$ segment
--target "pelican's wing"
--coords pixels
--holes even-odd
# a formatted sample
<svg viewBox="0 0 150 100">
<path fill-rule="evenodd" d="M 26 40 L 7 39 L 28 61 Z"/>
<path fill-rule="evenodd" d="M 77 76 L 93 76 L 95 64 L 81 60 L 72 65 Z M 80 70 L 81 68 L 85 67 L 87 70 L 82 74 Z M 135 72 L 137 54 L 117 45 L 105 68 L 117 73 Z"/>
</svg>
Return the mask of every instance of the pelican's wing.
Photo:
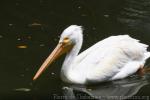
<svg viewBox="0 0 150 100">
<path fill-rule="evenodd" d="M 136 72 L 136 71 L 141 67 L 139 66 L 144 64 L 146 59 L 150 57 L 150 53 L 145 49 L 147 49 L 147 45 L 143 44 L 138 42 L 138 40 L 132 38 L 126 35 L 121 35 L 117 36 L 113 36 L 103 40 L 99 42 L 82 53 L 76 58 L 75 63 L 77 64 L 76 67 L 76 71 L 82 73 L 83 76 L 86 77 L 87 80 L 96 81 L 103 81 L 111 79 L 120 72 L 125 73 L 125 77 Z"/>
<path fill-rule="evenodd" d="M 140 40 L 133 39 L 127 35 L 119 35 L 117 36 L 111 36 L 103 40 L 98 42 L 86 50 L 80 53 L 77 57 L 75 61 L 78 62 L 80 62 L 90 54 L 94 53 L 92 52 L 100 48 L 102 48 L 107 47 L 108 49 L 108 47 L 113 45 L 121 41 L 132 40 L 134 42 L 136 42 Z"/>
</svg>

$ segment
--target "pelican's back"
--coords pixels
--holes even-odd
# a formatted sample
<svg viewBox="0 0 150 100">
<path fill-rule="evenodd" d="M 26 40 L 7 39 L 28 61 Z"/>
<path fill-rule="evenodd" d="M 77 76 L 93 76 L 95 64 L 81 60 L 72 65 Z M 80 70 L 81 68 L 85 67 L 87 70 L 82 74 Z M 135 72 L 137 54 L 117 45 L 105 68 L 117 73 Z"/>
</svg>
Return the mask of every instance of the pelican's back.
<svg viewBox="0 0 150 100">
<path fill-rule="evenodd" d="M 112 36 L 105 39 L 97 43 L 88 49 L 83 52 L 79 55 L 77 57 L 74 62 L 76 64 L 76 72 L 80 72 L 81 70 L 85 70 L 82 73 L 86 81 L 98 81 L 113 80 L 123 78 L 128 76 L 136 72 L 140 67 L 140 66 L 144 66 L 145 60 L 149 58 L 150 57 L 150 53 L 146 50 L 148 46 L 144 44 L 139 42 L 139 40 L 134 39 L 127 35 L 119 35 L 117 36 Z"/>
</svg>

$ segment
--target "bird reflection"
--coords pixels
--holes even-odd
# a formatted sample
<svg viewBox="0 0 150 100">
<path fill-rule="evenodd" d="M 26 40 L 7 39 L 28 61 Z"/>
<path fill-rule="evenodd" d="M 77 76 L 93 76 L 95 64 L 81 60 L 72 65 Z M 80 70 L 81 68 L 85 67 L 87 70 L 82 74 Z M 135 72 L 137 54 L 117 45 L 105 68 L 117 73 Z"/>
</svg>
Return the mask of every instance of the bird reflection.
<svg viewBox="0 0 150 100">
<path fill-rule="evenodd" d="M 65 100 L 85 100 L 89 99 L 96 100 L 120 100 L 130 98 L 138 92 L 141 88 L 149 83 L 148 78 L 150 79 L 148 76 L 142 77 L 142 78 L 135 75 L 128 78 L 121 80 L 104 83 L 102 83 L 98 85 L 90 86 L 76 85 L 64 86 L 63 89 L 63 93 L 65 97 Z"/>
</svg>

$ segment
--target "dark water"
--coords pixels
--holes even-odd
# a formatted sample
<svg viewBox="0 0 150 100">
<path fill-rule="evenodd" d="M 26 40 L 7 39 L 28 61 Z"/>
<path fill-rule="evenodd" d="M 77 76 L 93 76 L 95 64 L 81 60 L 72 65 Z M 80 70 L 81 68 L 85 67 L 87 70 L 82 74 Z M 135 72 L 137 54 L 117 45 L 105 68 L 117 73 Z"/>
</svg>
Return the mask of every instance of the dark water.
<svg viewBox="0 0 150 100">
<path fill-rule="evenodd" d="M 0 47 L 1 45 L 0 52 L 0 100 L 18 100 L 22 99 L 29 100 L 41 100 L 64 99 L 86 99 L 88 98 L 93 99 L 97 96 L 102 96 L 98 98 L 102 100 L 107 100 L 111 99 L 113 100 L 122 98 L 126 99 L 126 97 L 131 96 L 130 99 L 146 100 L 150 100 L 150 75 L 145 75 L 145 77 L 141 78 L 137 76 L 133 76 L 122 80 L 113 82 L 103 83 L 97 86 L 92 86 L 88 87 L 82 86 L 71 86 L 67 84 L 62 82 L 59 77 L 59 73 L 64 57 L 63 57 L 56 62 L 51 65 L 53 67 L 49 68 L 36 82 L 32 82 L 32 78 L 42 63 L 58 42 L 59 36 L 64 28 L 72 24 L 82 25 L 84 28 L 84 42 L 83 46 L 82 51 L 98 41 L 111 35 L 128 34 L 133 37 L 139 39 L 144 43 L 150 45 L 150 1 L 148 0 L 82 0 L 29 0 L 31 1 L 23 0 L 6 0 L 4 1 L 0 0 Z M 119 97 L 121 98 L 115 98 L 115 96 Z M 149 64 L 150 60 L 146 63 Z"/>
</svg>

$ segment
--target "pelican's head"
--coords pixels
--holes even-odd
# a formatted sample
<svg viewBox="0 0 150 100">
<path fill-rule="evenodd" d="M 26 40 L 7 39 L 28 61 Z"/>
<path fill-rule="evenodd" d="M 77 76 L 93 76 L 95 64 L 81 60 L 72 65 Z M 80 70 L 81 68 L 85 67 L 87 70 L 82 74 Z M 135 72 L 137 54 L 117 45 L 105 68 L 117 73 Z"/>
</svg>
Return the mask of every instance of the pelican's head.
<svg viewBox="0 0 150 100">
<path fill-rule="evenodd" d="M 63 42 L 62 43 L 64 42 L 64 44 L 67 40 L 67 42 L 71 42 L 72 44 L 76 44 L 78 42 L 82 39 L 82 33 L 83 31 L 81 26 L 73 25 L 70 26 L 63 31 L 60 38 L 59 43 Z"/>
<path fill-rule="evenodd" d="M 60 39 L 57 46 L 56 47 L 46 60 L 44 62 L 40 68 L 37 72 L 33 79 L 34 80 L 36 80 L 42 73 L 52 62 L 56 60 L 56 58 L 57 58 L 63 54 L 70 51 L 74 46 L 78 44 L 79 45 L 83 44 L 82 43 L 82 37 L 83 39 L 82 33 L 83 31 L 81 26 L 73 25 L 70 26 L 63 31 L 60 37 Z M 79 47 L 81 47 L 80 45 Z"/>
</svg>

